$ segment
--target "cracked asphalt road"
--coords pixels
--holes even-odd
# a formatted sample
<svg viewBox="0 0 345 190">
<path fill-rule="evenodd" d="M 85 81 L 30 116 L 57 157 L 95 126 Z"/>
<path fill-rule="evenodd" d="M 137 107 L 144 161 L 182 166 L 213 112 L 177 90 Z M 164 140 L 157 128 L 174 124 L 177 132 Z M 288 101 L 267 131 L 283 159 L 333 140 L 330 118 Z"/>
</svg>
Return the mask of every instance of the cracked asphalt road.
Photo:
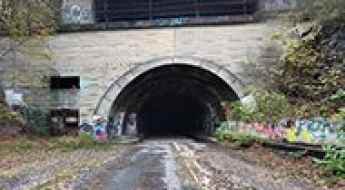
<svg viewBox="0 0 345 190">
<path fill-rule="evenodd" d="M 226 150 L 218 145 L 196 142 L 190 139 L 178 138 L 180 139 L 150 139 L 136 145 L 130 145 L 133 150 L 120 161 L 109 164 L 103 171 L 92 177 L 85 185 L 84 189 L 124 190 L 195 190 L 199 189 L 222 190 L 308 190 L 313 190 L 318 189 L 303 179 L 299 180 L 277 175 L 269 169 L 261 167 L 243 160 L 239 155 Z"/>
</svg>

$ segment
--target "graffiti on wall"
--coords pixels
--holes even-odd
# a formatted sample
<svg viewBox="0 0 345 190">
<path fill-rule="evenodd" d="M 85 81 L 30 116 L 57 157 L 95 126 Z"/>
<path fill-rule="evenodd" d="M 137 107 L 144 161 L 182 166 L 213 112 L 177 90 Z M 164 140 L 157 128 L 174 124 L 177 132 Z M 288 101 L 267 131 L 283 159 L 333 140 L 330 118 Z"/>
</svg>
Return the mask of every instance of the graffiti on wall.
<svg viewBox="0 0 345 190">
<path fill-rule="evenodd" d="M 137 114 L 135 113 L 130 113 L 128 116 L 128 118 L 126 122 L 126 134 L 132 136 L 138 135 L 137 134 Z"/>
<path fill-rule="evenodd" d="M 17 106 L 26 106 L 26 103 L 25 103 L 23 98 L 24 94 L 16 91 L 12 89 L 7 89 L 9 90 L 5 90 L 5 98 L 6 102 L 10 107 Z"/>
<path fill-rule="evenodd" d="M 115 116 L 112 123 L 110 123 L 109 132 L 110 130 L 110 135 L 113 137 L 117 136 L 121 136 L 122 134 L 123 126 L 125 118 L 125 113 L 123 112 L 121 112 L 116 115 Z"/>
<path fill-rule="evenodd" d="M 156 19 L 153 20 L 154 24 L 154 25 L 161 26 L 177 26 L 185 24 L 187 20 L 185 20 L 187 19 L 183 17 L 179 17 L 177 18 L 168 19 L 164 19 L 160 18 Z"/>
<path fill-rule="evenodd" d="M 341 143 L 345 141 L 345 134 L 340 132 L 338 130 L 342 124 L 335 124 L 331 122 L 324 118 L 316 117 L 317 118 L 305 119 L 295 119 L 287 118 L 283 119 L 276 125 L 269 124 L 265 123 L 248 123 L 250 124 L 231 122 L 227 122 L 221 126 L 223 127 L 225 126 L 231 130 L 235 130 L 240 132 L 253 134 L 253 135 L 268 139 L 275 140 L 285 140 L 289 142 L 299 142 L 321 144 L 328 143 L 337 144 Z"/>
<path fill-rule="evenodd" d="M 91 6 L 85 5 L 81 3 L 74 3 L 69 1 L 65 1 L 64 5 L 62 10 L 63 10 L 62 14 L 63 16 L 63 20 L 64 24 L 88 24 L 93 22 L 93 12 Z"/>
<path fill-rule="evenodd" d="M 99 141 L 104 141 L 110 138 L 118 137 L 124 135 L 132 136 L 136 136 L 138 134 L 137 127 L 137 114 L 135 113 L 118 112 L 118 113 L 114 115 L 114 117 L 108 120 L 102 117 L 103 116 L 94 115 L 91 122 L 87 121 L 83 121 L 79 127 L 80 127 L 80 134 L 85 134 L 91 136 L 94 140 Z"/>
<path fill-rule="evenodd" d="M 107 121 L 106 119 L 101 116 L 94 115 L 91 123 L 85 122 L 84 122 L 79 126 L 80 130 L 79 131 L 79 135 L 84 136 L 88 136 L 92 138 L 93 140 L 101 142 L 104 142 L 108 140 Z"/>
<path fill-rule="evenodd" d="M 281 10 L 285 10 L 295 8 L 297 5 L 297 1 L 295 0 L 265 0 L 263 5 L 264 10 L 268 11 Z"/>
</svg>

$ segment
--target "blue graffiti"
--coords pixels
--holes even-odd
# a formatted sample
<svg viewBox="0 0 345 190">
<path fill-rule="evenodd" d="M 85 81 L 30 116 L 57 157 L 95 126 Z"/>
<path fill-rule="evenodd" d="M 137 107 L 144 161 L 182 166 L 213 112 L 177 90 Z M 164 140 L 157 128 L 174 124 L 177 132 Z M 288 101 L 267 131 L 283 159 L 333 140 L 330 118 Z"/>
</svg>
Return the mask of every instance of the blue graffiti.
<svg viewBox="0 0 345 190">
<path fill-rule="evenodd" d="M 170 19 L 162 18 L 155 19 L 154 22 L 156 25 L 163 26 L 176 26 L 183 25 L 186 21 L 186 19 L 182 17 L 177 17 L 179 18 L 174 18 Z"/>
<path fill-rule="evenodd" d="M 79 5 L 75 5 L 77 4 L 73 5 L 68 5 L 63 8 L 63 19 L 66 24 L 77 24 L 91 22 L 92 18 L 92 11 L 88 8 L 83 8 Z"/>
</svg>

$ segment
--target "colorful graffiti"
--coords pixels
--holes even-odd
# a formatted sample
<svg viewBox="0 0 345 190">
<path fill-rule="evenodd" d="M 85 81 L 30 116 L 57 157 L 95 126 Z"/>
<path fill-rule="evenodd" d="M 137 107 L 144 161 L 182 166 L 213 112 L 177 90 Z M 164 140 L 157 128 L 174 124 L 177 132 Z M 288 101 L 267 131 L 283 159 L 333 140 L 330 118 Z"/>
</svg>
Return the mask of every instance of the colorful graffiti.
<svg viewBox="0 0 345 190">
<path fill-rule="evenodd" d="M 128 121 L 126 123 L 126 134 L 132 136 L 138 135 L 137 134 L 137 115 L 136 113 L 132 113 L 128 115 Z"/>
<path fill-rule="evenodd" d="M 289 9 L 294 8 L 297 6 L 297 1 L 295 0 L 265 0 L 264 3 L 264 9 L 267 11 L 281 10 L 285 10 Z"/>
<path fill-rule="evenodd" d="M 7 104 L 13 109 L 15 107 L 25 107 L 26 105 L 26 103 L 24 101 L 24 94 L 13 89 L 7 89 L 9 90 L 5 90 L 5 99 Z"/>
<path fill-rule="evenodd" d="M 93 119 L 92 123 L 90 124 L 86 122 L 82 123 L 80 127 L 80 134 L 84 135 L 85 134 L 92 137 L 95 141 L 103 142 L 107 141 L 108 137 L 107 128 L 107 122 L 103 117 L 99 116 L 94 116 Z"/>
<path fill-rule="evenodd" d="M 63 8 L 63 20 L 65 24 L 83 24 L 92 23 L 93 21 L 92 12 L 91 8 L 84 7 L 78 4 L 73 4 L 69 5 L 65 5 Z"/>
<path fill-rule="evenodd" d="M 121 112 L 116 115 L 115 116 L 109 124 L 108 131 L 109 129 L 109 134 L 111 137 L 120 136 L 122 135 L 124 121 L 125 119 L 125 113 L 123 112 Z"/>
<path fill-rule="evenodd" d="M 182 25 L 186 22 L 186 18 L 182 17 L 178 17 L 178 18 L 167 19 L 157 18 L 159 19 L 154 19 L 153 21 L 154 25 L 161 26 L 177 26 Z"/>
<path fill-rule="evenodd" d="M 92 122 L 83 122 L 80 126 L 80 133 L 86 134 L 92 137 L 94 140 L 99 141 L 105 141 L 110 138 L 118 137 L 122 135 L 135 136 L 138 134 L 137 127 L 137 114 L 135 113 L 118 112 L 114 117 L 109 119 L 109 121 L 100 116 L 93 116 Z"/>
<path fill-rule="evenodd" d="M 227 127 L 231 130 L 234 130 L 245 133 L 249 133 L 263 138 L 268 139 L 279 141 L 298 142 L 310 143 L 317 144 L 327 144 L 325 143 L 337 144 L 345 142 L 345 133 L 340 132 L 339 129 L 342 124 L 335 124 L 324 118 L 316 117 L 317 118 L 305 119 L 296 119 L 286 118 L 282 120 L 276 125 L 269 124 L 265 123 L 253 123 L 247 124 L 243 123 L 229 122 L 221 125 Z"/>
</svg>

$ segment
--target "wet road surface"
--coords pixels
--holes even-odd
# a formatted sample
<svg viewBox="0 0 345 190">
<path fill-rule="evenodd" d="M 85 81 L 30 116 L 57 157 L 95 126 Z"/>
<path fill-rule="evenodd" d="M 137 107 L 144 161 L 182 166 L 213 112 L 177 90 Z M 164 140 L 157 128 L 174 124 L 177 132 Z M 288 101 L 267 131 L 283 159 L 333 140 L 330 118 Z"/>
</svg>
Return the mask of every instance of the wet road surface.
<svg viewBox="0 0 345 190">
<path fill-rule="evenodd" d="M 99 174 L 93 181 L 98 181 L 90 185 L 88 189 L 121 190 L 197 190 L 195 189 L 234 190 L 312 190 L 317 189 L 304 180 L 299 180 L 278 176 L 268 169 L 246 162 L 239 156 L 218 146 L 220 145 L 196 142 L 190 139 L 179 138 L 181 139 L 150 139 L 136 145 L 132 145 L 133 151 L 123 159 L 122 163 L 115 163 L 107 168 L 105 172 Z"/>
</svg>

